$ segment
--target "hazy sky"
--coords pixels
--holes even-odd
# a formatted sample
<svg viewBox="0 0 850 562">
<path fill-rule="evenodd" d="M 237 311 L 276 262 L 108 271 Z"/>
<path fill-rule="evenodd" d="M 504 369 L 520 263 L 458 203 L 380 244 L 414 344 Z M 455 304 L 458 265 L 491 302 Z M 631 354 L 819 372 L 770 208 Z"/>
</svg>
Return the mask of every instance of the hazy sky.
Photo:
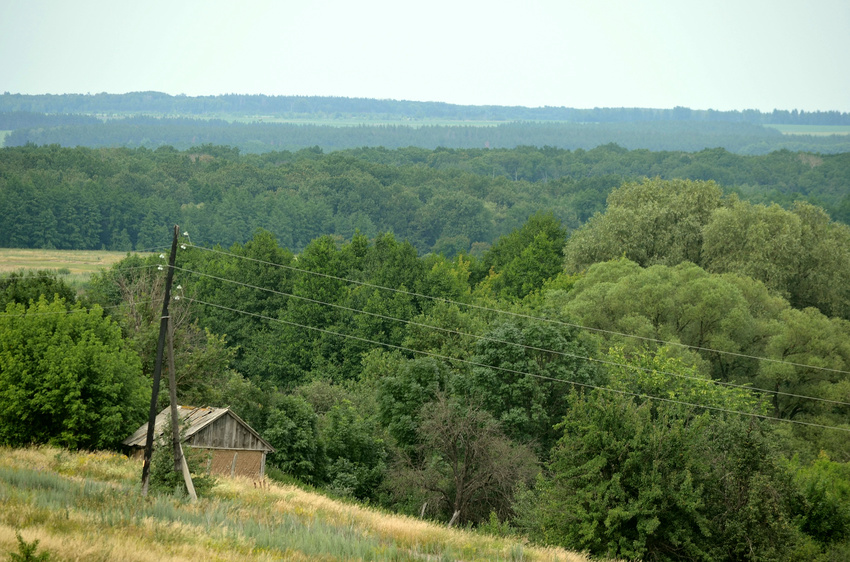
<svg viewBox="0 0 850 562">
<path fill-rule="evenodd" d="M 513 0 L 299 0 L 184 1 L 0 0 L 0 93 L 120 93 L 145 90 L 192 95 L 235 93 L 282 95 L 322 95 L 436 101 L 465 104 L 588 107 L 690 107 L 696 109 L 789 109 L 850 111 L 850 0 L 628 0 Z"/>
</svg>

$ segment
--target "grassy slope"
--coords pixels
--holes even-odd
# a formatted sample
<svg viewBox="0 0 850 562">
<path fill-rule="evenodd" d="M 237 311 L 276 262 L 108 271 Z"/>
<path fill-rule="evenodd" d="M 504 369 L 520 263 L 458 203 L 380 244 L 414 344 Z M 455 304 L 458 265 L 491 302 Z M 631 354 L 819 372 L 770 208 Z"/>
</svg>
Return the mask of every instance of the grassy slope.
<svg viewBox="0 0 850 562">
<path fill-rule="evenodd" d="M 245 479 L 220 479 L 210 496 L 194 504 L 171 497 L 140 497 L 138 481 L 141 465 L 114 453 L 73 453 L 50 447 L 14 449 L 0 447 L 0 556 L 17 551 L 15 532 L 19 529 L 25 541 L 40 540 L 38 552 L 49 551 L 51 560 L 278 560 L 541 560 L 586 561 L 586 557 L 558 549 L 534 548 L 516 540 L 503 539 L 445 527 L 340 502 L 295 487 L 253 482 Z"/>
</svg>

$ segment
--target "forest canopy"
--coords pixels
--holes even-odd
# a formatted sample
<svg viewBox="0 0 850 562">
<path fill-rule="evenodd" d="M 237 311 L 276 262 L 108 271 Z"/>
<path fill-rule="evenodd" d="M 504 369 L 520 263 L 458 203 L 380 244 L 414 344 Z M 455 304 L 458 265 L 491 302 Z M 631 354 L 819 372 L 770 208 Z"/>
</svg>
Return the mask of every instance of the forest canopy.
<svg viewBox="0 0 850 562">
<path fill-rule="evenodd" d="M 100 149 L 27 146 L 0 148 L 0 246 L 33 248 L 139 250 L 167 245 L 169 225 L 181 224 L 196 243 L 229 245 L 249 241 L 258 227 L 271 231 L 285 247 L 298 252 L 317 237 L 329 233 L 349 240 L 357 231 L 371 237 L 388 230 L 423 253 L 471 253 L 479 255 L 499 238 L 516 229 L 541 208 L 549 211 L 569 230 L 576 229 L 604 208 L 610 190 L 641 178 L 713 180 L 724 195 L 737 194 L 741 200 L 790 208 L 796 200 L 823 206 L 836 221 L 850 221 L 850 154 L 821 155 L 781 151 L 762 156 L 738 156 L 720 148 L 695 152 L 653 152 L 606 145 L 588 151 L 525 147 L 509 150 L 485 149 L 452 150 L 363 148 L 326 154 L 319 149 L 251 155 L 226 146 L 202 145 L 183 151 L 164 146 L 155 150 L 107 148 Z"/>
</svg>

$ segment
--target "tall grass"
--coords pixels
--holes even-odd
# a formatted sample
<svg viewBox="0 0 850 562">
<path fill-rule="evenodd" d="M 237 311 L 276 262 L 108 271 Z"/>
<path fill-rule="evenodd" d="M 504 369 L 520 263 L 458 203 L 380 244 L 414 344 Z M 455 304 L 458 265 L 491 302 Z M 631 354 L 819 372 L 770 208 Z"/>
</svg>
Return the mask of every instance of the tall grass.
<svg viewBox="0 0 850 562">
<path fill-rule="evenodd" d="M 209 496 L 191 504 L 183 498 L 168 496 L 140 497 L 138 480 L 141 465 L 122 456 L 110 453 L 70 453 L 54 447 L 21 449 L 0 448 L 0 558 L 17 547 L 15 532 L 19 530 L 25 541 L 40 540 L 39 549 L 50 552 L 51 560 L 270 560 L 283 558 L 297 560 L 585 560 L 583 556 L 557 549 L 539 549 L 517 541 L 436 526 L 417 519 L 396 516 L 355 505 L 339 503 L 321 495 L 290 486 L 280 486 L 241 479 L 222 479 Z"/>
</svg>

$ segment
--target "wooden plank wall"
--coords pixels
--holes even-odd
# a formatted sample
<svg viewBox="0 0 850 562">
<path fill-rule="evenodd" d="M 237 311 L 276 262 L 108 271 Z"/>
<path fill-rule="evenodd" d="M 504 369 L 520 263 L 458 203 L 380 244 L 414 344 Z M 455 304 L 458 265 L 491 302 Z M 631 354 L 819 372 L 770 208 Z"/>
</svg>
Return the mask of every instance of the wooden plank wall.
<svg viewBox="0 0 850 562">
<path fill-rule="evenodd" d="M 255 451 L 241 450 L 237 451 L 216 449 L 212 451 L 212 457 L 210 465 L 210 473 L 225 476 L 241 476 L 251 478 L 262 478 L 264 473 L 264 453 L 261 451 Z"/>
<path fill-rule="evenodd" d="M 261 441 L 234 418 L 229 415 L 224 415 L 191 437 L 188 441 L 192 446 L 202 448 L 206 447 L 230 449 L 261 450 L 265 448 Z"/>
</svg>

